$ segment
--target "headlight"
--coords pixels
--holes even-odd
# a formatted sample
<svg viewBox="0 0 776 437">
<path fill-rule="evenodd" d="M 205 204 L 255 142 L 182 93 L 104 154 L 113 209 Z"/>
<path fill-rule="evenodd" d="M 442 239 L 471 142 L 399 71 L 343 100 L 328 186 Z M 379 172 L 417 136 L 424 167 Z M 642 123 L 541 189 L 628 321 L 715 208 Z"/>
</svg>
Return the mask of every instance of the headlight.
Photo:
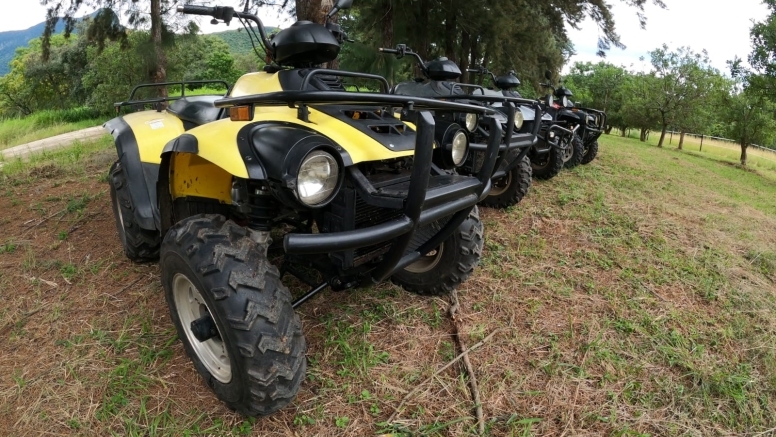
<svg viewBox="0 0 776 437">
<path fill-rule="evenodd" d="M 549 138 L 551 139 L 555 138 L 555 133 L 554 131 L 550 131 L 549 134 Z"/>
<path fill-rule="evenodd" d="M 517 109 L 515 115 L 515 119 L 514 121 L 515 129 L 519 131 L 522 127 L 524 123 L 524 117 L 521 110 Z"/>
<path fill-rule="evenodd" d="M 464 131 L 460 130 L 454 135 L 451 147 L 451 152 L 452 162 L 456 167 L 462 165 L 467 156 L 468 148 L 468 140 L 466 135 Z"/>
<path fill-rule="evenodd" d="M 477 126 L 478 122 L 478 116 L 475 114 L 470 113 L 466 115 L 465 120 L 465 125 L 466 129 L 470 132 L 474 132 Z"/>
<path fill-rule="evenodd" d="M 300 201 L 306 205 L 311 206 L 318 205 L 329 199 L 338 185 L 339 175 L 339 166 L 335 158 L 327 152 L 319 150 L 315 150 L 308 154 L 303 161 L 297 177 L 297 192 Z"/>
</svg>

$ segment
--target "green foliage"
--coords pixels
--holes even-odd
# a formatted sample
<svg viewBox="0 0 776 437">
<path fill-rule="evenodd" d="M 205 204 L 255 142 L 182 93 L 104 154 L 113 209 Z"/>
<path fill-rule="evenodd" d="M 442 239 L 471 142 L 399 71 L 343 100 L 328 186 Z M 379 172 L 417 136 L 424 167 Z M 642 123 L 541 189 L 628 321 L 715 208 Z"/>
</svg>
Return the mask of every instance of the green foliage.
<svg viewBox="0 0 776 437">
<path fill-rule="evenodd" d="M 219 38 L 227 44 L 230 52 L 234 55 L 243 55 L 247 54 L 251 55 L 255 58 L 256 54 L 248 36 L 243 28 L 231 30 L 209 34 L 210 36 Z M 265 31 L 269 35 L 277 31 L 278 29 L 274 27 L 265 27 Z M 260 46 L 255 46 L 263 56 Z"/>
</svg>

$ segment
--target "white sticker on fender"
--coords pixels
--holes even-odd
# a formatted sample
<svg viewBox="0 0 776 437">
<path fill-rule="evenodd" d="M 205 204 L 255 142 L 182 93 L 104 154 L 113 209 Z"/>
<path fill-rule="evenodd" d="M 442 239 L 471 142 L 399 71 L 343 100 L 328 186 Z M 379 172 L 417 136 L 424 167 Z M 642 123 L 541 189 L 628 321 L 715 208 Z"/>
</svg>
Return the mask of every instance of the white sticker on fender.
<svg viewBox="0 0 776 437">
<path fill-rule="evenodd" d="M 159 119 L 155 120 L 151 120 L 146 123 L 149 124 L 151 129 L 154 130 L 162 128 L 164 128 L 164 125 L 163 120 Z"/>
</svg>

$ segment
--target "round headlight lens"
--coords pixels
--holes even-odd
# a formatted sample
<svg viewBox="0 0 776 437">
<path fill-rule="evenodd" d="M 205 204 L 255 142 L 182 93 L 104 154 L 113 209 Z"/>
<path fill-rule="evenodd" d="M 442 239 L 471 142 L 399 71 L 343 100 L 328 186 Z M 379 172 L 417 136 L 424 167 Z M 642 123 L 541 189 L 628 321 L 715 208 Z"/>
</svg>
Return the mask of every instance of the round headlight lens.
<svg viewBox="0 0 776 437">
<path fill-rule="evenodd" d="M 453 163 L 456 167 L 462 165 L 466 157 L 468 148 L 468 140 L 466 135 L 461 129 L 454 135 L 451 150 L 451 154 Z"/>
<path fill-rule="evenodd" d="M 311 206 L 320 204 L 327 200 L 332 194 L 337 186 L 339 178 L 339 167 L 337 162 L 333 156 L 323 151 L 317 150 L 308 154 L 301 165 L 297 178 L 297 189 L 299 200 L 306 205 Z"/>
<path fill-rule="evenodd" d="M 522 111 L 518 110 L 517 110 L 515 114 L 515 119 L 514 121 L 515 129 L 519 131 L 522 127 L 524 123 L 525 120 Z"/>
<path fill-rule="evenodd" d="M 478 116 L 475 114 L 470 113 L 466 115 L 465 120 L 465 125 L 466 129 L 470 132 L 474 132 L 477 126 L 478 120 Z"/>
</svg>

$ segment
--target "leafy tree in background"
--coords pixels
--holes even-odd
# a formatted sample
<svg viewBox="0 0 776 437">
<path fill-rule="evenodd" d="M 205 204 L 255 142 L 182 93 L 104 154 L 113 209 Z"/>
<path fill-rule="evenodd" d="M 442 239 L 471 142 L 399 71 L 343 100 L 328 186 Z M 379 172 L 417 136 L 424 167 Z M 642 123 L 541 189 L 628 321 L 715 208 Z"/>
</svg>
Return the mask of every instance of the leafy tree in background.
<svg viewBox="0 0 776 437">
<path fill-rule="evenodd" d="M 710 66 L 706 53 L 696 53 L 687 47 L 683 47 L 674 52 L 670 52 L 666 44 L 650 53 L 653 70 L 650 74 L 654 79 L 644 82 L 645 87 L 638 90 L 646 94 L 642 100 L 645 105 L 645 110 L 657 112 L 661 133 L 657 147 L 663 147 L 666 132 L 669 126 L 683 126 L 694 111 L 701 104 L 709 91 L 710 77 L 714 75 L 714 71 Z"/>
<path fill-rule="evenodd" d="M 178 1 L 171 0 L 41 0 L 43 5 L 47 6 L 46 25 L 42 39 L 42 53 L 44 60 L 48 58 L 51 35 L 61 16 L 65 23 L 65 38 L 69 37 L 76 24 L 76 17 L 84 9 L 97 10 L 94 18 L 90 23 L 86 32 L 90 42 L 96 45 L 101 51 L 107 41 L 119 41 L 122 47 L 126 49 L 127 29 L 119 23 L 118 15 L 123 14 L 128 17 L 128 25 L 137 28 L 151 27 L 148 34 L 149 54 L 152 63 L 147 65 L 146 77 L 150 82 L 159 83 L 167 80 L 167 57 L 166 50 L 172 40 L 173 33 L 171 24 L 176 23 L 173 13 Z M 166 96 L 166 88 L 160 86 L 157 90 L 158 96 Z M 195 32 L 196 28 L 189 23 L 188 29 Z"/>
<path fill-rule="evenodd" d="M 610 133 L 613 127 L 625 127 L 622 119 L 621 110 L 624 99 L 629 98 L 621 92 L 625 82 L 630 74 L 625 69 L 605 62 L 594 63 L 588 62 L 582 63 L 578 62 L 570 69 L 570 74 L 565 77 L 565 84 L 575 94 L 575 101 L 582 102 L 584 106 L 600 110 L 606 112 L 608 125 L 605 133 Z"/>
</svg>

